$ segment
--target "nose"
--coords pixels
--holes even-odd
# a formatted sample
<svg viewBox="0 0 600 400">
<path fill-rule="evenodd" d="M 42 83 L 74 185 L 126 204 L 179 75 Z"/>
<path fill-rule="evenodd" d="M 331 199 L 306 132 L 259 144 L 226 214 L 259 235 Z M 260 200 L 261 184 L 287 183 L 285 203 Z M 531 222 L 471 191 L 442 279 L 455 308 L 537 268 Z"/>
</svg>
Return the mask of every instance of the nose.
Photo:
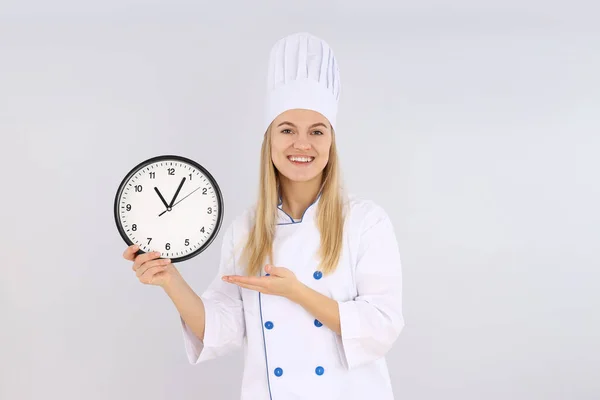
<svg viewBox="0 0 600 400">
<path fill-rule="evenodd" d="M 309 150 L 311 146 L 310 145 L 307 140 L 300 138 L 294 142 L 293 148 L 304 150 Z"/>
</svg>

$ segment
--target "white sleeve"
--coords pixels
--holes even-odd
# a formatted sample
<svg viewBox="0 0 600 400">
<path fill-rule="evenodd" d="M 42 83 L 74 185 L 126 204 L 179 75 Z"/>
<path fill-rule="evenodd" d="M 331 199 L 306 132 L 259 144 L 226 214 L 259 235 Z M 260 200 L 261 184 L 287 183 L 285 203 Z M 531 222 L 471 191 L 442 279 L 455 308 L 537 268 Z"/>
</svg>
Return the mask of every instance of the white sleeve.
<svg viewBox="0 0 600 400">
<path fill-rule="evenodd" d="M 221 281 L 221 276 L 228 274 L 235 274 L 235 257 L 233 245 L 233 223 L 225 233 L 221 249 L 221 258 L 218 273 L 206 291 L 200 296 L 204 304 L 205 312 L 205 330 L 204 341 L 199 340 L 180 315 L 186 354 L 190 363 L 195 364 L 224 355 L 241 346 L 245 335 L 245 325 L 242 300 L 239 286 Z"/>
<path fill-rule="evenodd" d="M 368 224 L 361 237 L 355 273 L 357 296 L 352 300 L 338 302 L 340 315 L 342 352 L 345 356 L 347 367 L 351 369 L 374 361 L 386 355 L 398 337 L 404 326 L 404 320 L 402 310 L 402 281 L 400 253 L 393 226 L 388 216 L 381 208 L 377 207 L 376 218 Z"/>
</svg>

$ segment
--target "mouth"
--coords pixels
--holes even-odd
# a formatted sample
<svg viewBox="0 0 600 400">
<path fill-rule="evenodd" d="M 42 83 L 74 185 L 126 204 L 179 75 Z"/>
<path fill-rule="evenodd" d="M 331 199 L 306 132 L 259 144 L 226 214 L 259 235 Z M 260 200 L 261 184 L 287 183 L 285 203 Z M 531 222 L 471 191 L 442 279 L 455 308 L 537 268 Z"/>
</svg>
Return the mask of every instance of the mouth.
<svg viewBox="0 0 600 400">
<path fill-rule="evenodd" d="M 314 159 L 314 157 L 310 156 L 289 156 L 287 157 L 289 161 L 296 165 L 302 165 L 302 166 L 311 164 Z"/>
</svg>

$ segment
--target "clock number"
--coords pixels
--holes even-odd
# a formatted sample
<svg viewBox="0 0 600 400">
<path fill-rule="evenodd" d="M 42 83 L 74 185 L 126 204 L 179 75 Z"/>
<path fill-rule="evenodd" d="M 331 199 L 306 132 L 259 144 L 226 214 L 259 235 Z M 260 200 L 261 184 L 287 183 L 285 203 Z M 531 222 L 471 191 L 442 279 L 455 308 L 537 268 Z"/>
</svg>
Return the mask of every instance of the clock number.
<svg viewBox="0 0 600 400">
<path fill-rule="evenodd" d="M 170 243 L 166 243 L 165 249 L 168 250 L 170 250 Z"/>
<path fill-rule="evenodd" d="M 147 238 L 148 240 L 148 245 L 149 245 L 152 239 L 153 238 Z"/>
<path fill-rule="evenodd" d="M 126 210 L 129 211 L 130 211 L 132 207 L 131 208 L 131 204 L 127 204 L 126 206 Z"/>
<path fill-rule="evenodd" d="M 203 226 L 200 230 L 200 232 L 204 233 L 205 232 L 205 228 Z"/>
<path fill-rule="evenodd" d="M 170 175 L 174 175 L 175 171 L 175 169 L 173 168 L 168 168 L 168 174 Z"/>
<path fill-rule="evenodd" d="M 212 214 L 212 208 L 210 207 L 208 207 L 208 214 Z"/>
<path fill-rule="evenodd" d="M 185 239 L 185 246 L 189 246 L 189 239 Z"/>
<path fill-rule="evenodd" d="M 149 175 L 150 175 L 150 179 L 155 179 L 155 172 L 150 172 Z"/>
<path fill-rule="evenodd" d="M 207 194 L 207 188 L 203 188 L 202 194 L 205 195 Z"/>
<path fill-rule="evenodd" d="M 188 179 L 192 180 L 192 175 L 190 172 L 189 176 L 190 178 Z"/>
<path fill-rule="evenodd" d="M 141 192 L 142 190 L 142 185 L 136 185 L 135 188 L 135 192 Z"/>
<path fill-rule="evenodd" d="M 135 231 L 137 231 L 137 225 L 135 224 L 132 225 L 132 230 Z"/>
</svg>

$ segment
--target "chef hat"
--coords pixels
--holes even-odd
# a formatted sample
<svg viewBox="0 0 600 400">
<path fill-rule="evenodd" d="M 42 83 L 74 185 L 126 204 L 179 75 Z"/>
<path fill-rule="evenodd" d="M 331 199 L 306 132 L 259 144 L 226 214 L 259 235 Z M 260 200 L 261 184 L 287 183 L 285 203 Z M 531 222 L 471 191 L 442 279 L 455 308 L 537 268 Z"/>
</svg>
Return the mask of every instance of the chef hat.
<svg viewBox="0 0 600 400">
<path fill-rule="evenodd" d="M 319 112 L 328 119 L 332 126 L 335 126 L 341 87 L 338 65 L 332 50 L 325 41 L 307 32 L 299 32 L 280 39 L 275 43 L 270 52 L 268 68 L 266 105 L 265 116 L 265 130 L 279 114 L 290 109 L 309 109 Z"/>
</svg>

